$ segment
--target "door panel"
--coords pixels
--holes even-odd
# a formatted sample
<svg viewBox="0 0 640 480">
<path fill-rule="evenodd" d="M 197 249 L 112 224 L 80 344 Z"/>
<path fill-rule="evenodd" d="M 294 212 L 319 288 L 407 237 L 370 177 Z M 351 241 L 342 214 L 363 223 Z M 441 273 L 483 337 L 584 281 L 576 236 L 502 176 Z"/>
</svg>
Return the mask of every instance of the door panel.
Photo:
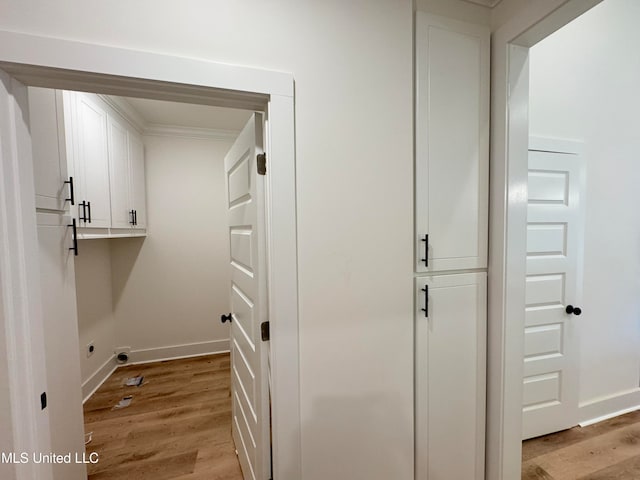
<svg viewBox="0 0 640 480">
<path fill-rule="evenodd" d="M 34 168 L 34 181 L 36 193 L 36 207 L 43 209 L 65 211 L 70 204 L 66 200 L 70 195 L 69 185 L 64 183 L 67 179 L 67 163 L 64 133 L 64 119 L 62 107 L 62 93 L 55 90 L 33 87 L 28 87 L 30 127 Z"/>
<path fill-rule="evenodd" d="M 77 137 L 77 157 L 74 162 L 76 172 L 81 180 L 80 201 L 91 202 L 91 222 L 81 222 L 78 226 L 96 228 L 109 228 L 111 224 L 111 216 L 109 182 L 109 164 L 107 154 L 107 118 L 106 107 L 97 102 L 89 94 L 75 94 L 76 99 L 77 121 L 73 122 L 74 133 Z"/>
<path fill-rule="evenodd" d="M 128 136 L 129 142 L 130 176 L 131 183 L 130 188 L 130 200 L 132 204 L 131 208 L 135 210 L 136 214 L 135 218 L 136 222 L 135 229 L 147 229 L 146 204 L 145 164 L 144 147 L 142 139 L 136 134 L 130 131 Z"/>
<path fill-rule="evenodd" d="M 578 398 L 578 343 L 577 338 L 579 318 L 565 312 L 566 304 L 578 305 L 578 266 L 583 225 L 582 207 L 580 202 L 582 167 L 578 154 L 548 151 L 548 147 L 544 150 L 529 150 L 529 188 L 525 301 L 525 339 L 523 417 L 523 439 L 530 438 L 569 428 L 577 424 Z"/>
<path fill-rule="evenodd" d="M 271 476 L 267 347 L 260 337 L 260 325 L 267 320 L 264 199 L 264 177 L 257 175 L 256 157 L 263 149 L 262 116 L 254 113 L 225 158 L 230 249 L 231 284 L 230 291 L 232 314 L 231 332 L 232 388 L 232 434 L 245 480 L 268 480 Z"/>
<path fill-rule="evenodd" d="M 416 233 L 415 265 L 416 272 L 427 272 L 479 268 L 486 268 L 488 236 L 489 70 L 489 29 L 483 26 L 456 21 L 418 12 L 416 22 Z"/>
<path fill-rule="evenodd" d="M 110 180 L 111 226 L 114 228 L 131 228 L 132 224 L 132 217 L 130 213 L 131 208 L 131 202 L 129 196 L 129 154 L 128 135 L 127 128 L 111 115 L 108 115 L 107 121 L 108 133 L 108 149 Z"/>
<path fill-rule="evenodd" d="M 451 479 L 482 480 L 484 475 L 486 344 L 486 272 L 416 278 L 416 480 L 447 480 Z M 428 318 L 423 310 L 425 303 L 428 295 Z"/>
</svg>

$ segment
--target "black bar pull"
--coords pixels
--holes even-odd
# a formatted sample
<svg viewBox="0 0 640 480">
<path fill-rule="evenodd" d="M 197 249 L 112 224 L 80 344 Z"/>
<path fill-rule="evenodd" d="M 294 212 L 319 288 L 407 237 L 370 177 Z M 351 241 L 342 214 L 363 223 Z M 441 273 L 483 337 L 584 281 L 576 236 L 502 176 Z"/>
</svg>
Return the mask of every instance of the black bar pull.
<svg viewBox="0 0 640 480">
<path fill-rule="evenodd" d="M 91 209 L 91 203 L 89 202 L 87 202 L 88 216 L 88 223 L 90 223 L 92 222 Z"/>
<path fill-rule="evenodd" d="M 73 177 L 69 177 L 69 181 L 64 181 L 64 184 L 69 184 L 70 196 L 70 197 L 65 199 L 65 202 L 70 200 L 71 206 L 75 205 L 74 192 L 74 188 Z"/>
<path fill-rule="evenodd" d="M 86 223 L 88 219 L 87 220 L 86 209 L 86 203 L 87 202 L 83 201 L 79 204 L 79 207 L 82 207 L 82 215 L 81 217 L 79 212 L 78 214 L 79 218 L 79 220 L 84 222 Z"/>
<path fill-rule="evenodd" d="M 429 243 L 429 236 L 430 235 L 426 234 L 424 239 L 421 239 L 422 242 L 425 242 L 425 257 L 420 260 L 425 263 L 425 267 L 428 267 Z"/>
<path fill-rule="evenodd" d="M 227 314 L 229 315 L 221 315 L 221 322 L 224 323 L 227 321 L 230 321 L 228 322 L 232 323 L 232 313 Z"/>
<path fill-rule="evenodd" d="M 130 210 L 129 213 L 130 219 L 129 223 L 132 225 L 135 225 L 134 220 L 134 210 Z"/>
<path fill-rule="evenodd" d="M 77 229 L 76 220 L 74 217 L 72 220 L 72 224 L 71 224 L 67 226 L 72 227 L 73 242 L 73 246 L 68 249 L 74 251 L 74 256 L 78 256 L 78 250 L 77 233 Z"/>
<path fill-rule="evenodd" d="M 134 214 L 134 225 L 138 226 L 137 225 L 137 210 L 133 210 Z"/>
<path fill-rule="evenodd" d="M 424 313 L 425 311 L 425 317 L 428 318 L 428 306 L 429 302 L 428 291 L 429 288 L 428 285 L 425 285 L 425 286 L 421 291 L 425 292 L 425 307 L 421 309 Z"/>
</svg>

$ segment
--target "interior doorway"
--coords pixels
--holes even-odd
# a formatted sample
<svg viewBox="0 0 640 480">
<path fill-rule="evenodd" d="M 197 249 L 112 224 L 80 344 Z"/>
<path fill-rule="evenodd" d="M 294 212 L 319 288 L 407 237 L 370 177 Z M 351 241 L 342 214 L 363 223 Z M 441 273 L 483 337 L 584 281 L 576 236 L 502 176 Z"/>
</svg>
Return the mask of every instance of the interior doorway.
<svg viewBox="0 0 640 480">
<path fill-rule="evenodd" d="M 165 474 L 219 472 L 230 478 L 241 478 L 240 467 L 233 452 L 237 451 L 247 478 L 271 478 L 268 408 L 260 402 L 268 397 L 267 344 L 258 337 L 259 322 L 268 321 L 264 301 L 267 275 L 264 256 L 264 177 L 256 175 L 256 156 L 264 151 L 264 115 L 225 108 L 28 87 L 28 100 L 36 195 L 39 252 L 52 451 L 82 453 L 81 424 L 75 416 L 79 398 L 84 398 L 84 424 L 86 452 L 95 459 L 86 465 L 90 478 L 103 475 L 144 477 L 164 465 Z M 84 478 L 83 464 L 54 464 L 54 479 Z M 59 340 L 61 336 L 80 339 L 75 353 Z M 241 230 L 228 223 L 241 208 Z M 232 157 L 241 152 L 243 165 Z M 68 320 L 78 317 L 77 327 Z"/>
<path fill-rule="evenodd" d="M 267 232 L 270 274 L 269 315 L 279 319 L 271 325 L 272 339 L 282 334 L 282 340 L 274 343 L 270 353 L 273 383 L 272 401 L 274 478 L 294 478 L 300 467 L 299 448 L 299 428 L 296 265 L 295 258 L 295 202 L 293 132 L 293 99 L 291 78 L 286 75 L 148 54 L 147 63 L 138 61 L 131 63 L 129 57 L 138 53 L 96 46 L 90 58 L 60 60 L 56 70 L 50 62 L 45 68 L 36 57 L 44 50 L 54 47 L 55 41 L 33 37 L 34 48 L 23 50 L 14 58 L 11 53 L 3 56 L 5 73 L 2 78 L 5 89 L 3 93 L 3 136 L 12 142 L 14 155 L 2 154 L 6 198 L 19 198 L 26 214 L 34 204 L 31 171 L 24 160 L 29 154 L 28 130 L 21 120 L 22 83 L 46 87 L 77 89 L 225 106 L 266 111 L 269 121 L 269 137 L 266 144 L 270 168 L 266 189 L 270 223 Z M 35 286 L 36 262 L 23 260 L 35 251 L 35 218 L 31 215 L 20 216 L 17 205 L 3 202 L 3 233 L 9 240 L 2 247 L 4 262 L 13 262 L 14 269 L 7 270 L 15 281 L 2 284 L 3 299 L 21 295 L 22 301 L 13 306 L 15 315 L 3 315 L 3 322 L 17 325 L 17 330 L 7 329 L 15 335 L 14 344 L 25 353 L 10 352 L 10 401 L 13 406 L 8 424 L 16 431 L 14 448 L 30 451 L 48 451 L 48 420 L 45 402 L 41 413 L 31 406 L 21 409 L 18 398 L 46 390 L 46 369 L 42 358 L 32 354 L 43 344 L 38 290 Z M 32 465 L 18 468 L 35 472 L 39 478 L 50 478 L 51 472 L 45 466 Z M 103 59 L 113 67 L 109 73 L 102 70 Z M 62 40 L 56 47 L 61 51 L 71 46 Z M 134 65 L 147 64 L 141 71 Z M 27 238 L 20 248 L 16 245 Z M 29 339 L 29 345 L 23 345 L 25 339 Z M 26 370 L 32 375 L 21 375 Z"/>
<path fill-rule="evenodd" d="M 539 17 L 525 30 L 512 25 L 509 32 L 499 32 L 496 39 L 498 53 L 504 44 L 505 69 L 507 76 L 506 88 L 512 93 L 494 104 L 496 118 L 494 135 L 497 140 L 494 144 L 496 158 L 505 158 L 508 171 L 504 171 L 506 187 L 504 242 L 505 264 L 506 294 L 503 298 L 497 293 L 502 289 L 494 284 L 493 293 L 493 309 L 499 308 L 509 321 L 504 330 L 504 349 L 497 349 L 505 354 L 501 362 L 505 378 L 511 387 L 496 394 L 507 403 L 501 407 L 503 424 L 498 428 L 509 445 L 502 444 L 499 467 L 493 470 L 497 478 L 517 478 L 521 465 L 520 441 L 522 437 L 522 395 L 523 363 L 514 363 L 516 357 L 523 358 L 526 293 L 527 203 L 528 198 L 527 185 L 529 149 L 529 118 L 532 107 L 529 96 L 530 74 L 530 48 L 600 2 L 568 2 L 551 13 L 542 21 Z M 579 400 L 577 423 L 587 418 L 601 419 L 602 406 L 606 404 L 619 413 L 624 411 L 623 403 L 634 398 L 636 387 L 632 386 L 613 396 L 606 395 L 586 401 Z M 582 71 L 580 77 L 566 74 L 562 83 L 571 83 L 571 90 L 556 102 L 556 107 L 562 107 L 583 84 L 598 78 L 603 79 L 602 70 L 596 67 L 596 71 Z M 565 62 L 555 63 L 554 67 L 560 71 L 582 55 L 582 49 L 592 54 L 603 46 L 603 36 L 592 32 L 587 43 L 583 42 L 568 55 Z M 582 106 L 589 109 L 589 117 L 581 118 L 574 125 L 592 121 L 597 117 L 591 107 L 607 95 L 606 90 L 597 89 Z M 572 321 L 581 324 L 592 310 L 587 304 L 594 300 L 594 295 L 583 295 L 582 316 L 571 315 Z M 581 140 L 579 136 L 537 131 L 534 135 L 564 139 Z M 604 176 L 594 177 L 589 163 L 587 178 L 603 185 Z M 593 344 L 587 354 L 596 354 L 603 351 Z M 500 109 L 501 100 L 506 107 L 504 118 Z M 587 209 L 593 206 L 587 191 Z M 563 307 L 576 306 L 573 302 L 563 302 Z M 610 208 L 609 219 L 618 212 Z M 500 117 L 505 119 L 505 129 L 500 125 Z M 616 372 L 610 379 L 622 379 Z M 606 0 L 597 8 L 607 8 Z M 602 367 L 601 363 L 590 367 L 598 369 Z M 631 16 L 632 9 L 626 9 L 627 16 Z M 500 238 L 493 247 L 499 249 Z M 494 165 L 494 172 L 500 169 L 500 165 Z M 504 133 L 504 146 L 499 140 Z M 494 302 L 499 296 L 504 302 Z M 511 35 L 508 40 L 500 34 Z M 517 327 L 518 331 L 511 330 L 511 326 Z M 612 109 L 614 103 L 607 102 Z M 579 395 L 584 398 L 584 390 Z"/>
</svg>

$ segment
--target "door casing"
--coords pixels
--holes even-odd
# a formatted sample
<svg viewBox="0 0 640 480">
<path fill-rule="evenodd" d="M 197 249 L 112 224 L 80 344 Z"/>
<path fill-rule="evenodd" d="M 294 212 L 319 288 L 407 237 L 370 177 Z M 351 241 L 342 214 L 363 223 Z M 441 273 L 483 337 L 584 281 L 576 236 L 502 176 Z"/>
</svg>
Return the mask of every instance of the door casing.
<svg viewBox="0 0 640 480">
<path fill-rule="evenodd" d="M 266 181 L 268 300 L 272 336 L 270 352 L 273 430 L 272 434 L 274 478 L 278 480 L 301 479 L 297 265 L 294 118 L 294 82 L 291 74 L 203 61 L 4 31 L 0 31 L 0 68 L 10 75 L 0 79 L 10 82 L 12 77 L 27 85 L 247 109 L 266 112 L 270 129 L 266 143 L 268 162 Z M 0 150 L 0 169 L 3 173 L 0 195 L 0 262 L 4 268 L 0 280 L 0 325 L 7 333 L 7 345 L 20 346 L 7 353 L 12 424 L 4 431 L 13 431 L 13 447 L 20 446 L 20 451 L 49 451 L 38 437 L 38 429 L 44 418 L 33 408 L 24 411 L 19 403 L 26 393 L 34 394 L 33 373 L 42 376 L 46 368 L 42 356 L 37 354 L 41 342 L 42 319 L 37 312 L 40 306 L 37 265 L 37 243 L 35 235 L 35 201 L 29 148 L 19 149 L 26 142 L 7 121 L 0 125 L 5 148 Z M 47 472 L 31 462 L 10 472 L 19 479 L 46 478 Z"/>
<path fill-rule="evenodd" d="M 525 267 L 526 243 L 528 152 L 529 48 L 601 2 L 603 0 L 550 0 L 525 6 L 492 33 L 490 195 L 488 315 L 486 480 L 512 480 L 521 476 L 522 432 L 522 390 L 524 343 Z"/>
</svg>

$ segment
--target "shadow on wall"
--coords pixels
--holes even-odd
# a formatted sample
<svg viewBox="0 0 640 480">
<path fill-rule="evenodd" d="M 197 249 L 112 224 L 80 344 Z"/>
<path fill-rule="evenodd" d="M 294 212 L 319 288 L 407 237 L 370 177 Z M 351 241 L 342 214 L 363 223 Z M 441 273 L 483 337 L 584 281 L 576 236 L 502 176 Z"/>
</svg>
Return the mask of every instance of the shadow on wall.
<svg viewBox="0 0 640 480">
<path fill-rule="evenodd" d="M 406 472 L 401 478 L 410 478 L 413 474 L 414 462 L 412 449 L 407 449 L 407 439 L 395 425 L 391 425 L 389 411 L 397 410 L 398 400 L 385 395 L 374 393 L 355 397 L 322 397 L 314 401 L 312 411 L 307 415 L 303 415 L 302 430 L 304 432 L 303 445 L 316 453 L 306 456 L 302 451 L 303 463 L 303 472 L 310 475 L 309 480 L 332 478 L 338 479 L 397 478 L 398 472 Z M 379 439 L 380 450 L 374 450 L 360 448 L 362 438 Z M 414 419 L 407 419 L 403 424 L 410 424 Z"/>
<path fill-rule="evenodd" d="M 113 272 L 112 277 L 112 300 L 114 309 L 119 303 L 127 284 L 134 266 L 137 260 L 146 237 L 132 237 L 112 240 L 111 248 L 112 264 L 112 268 L 117 268 L 117 272 Z"/>
</svg>

